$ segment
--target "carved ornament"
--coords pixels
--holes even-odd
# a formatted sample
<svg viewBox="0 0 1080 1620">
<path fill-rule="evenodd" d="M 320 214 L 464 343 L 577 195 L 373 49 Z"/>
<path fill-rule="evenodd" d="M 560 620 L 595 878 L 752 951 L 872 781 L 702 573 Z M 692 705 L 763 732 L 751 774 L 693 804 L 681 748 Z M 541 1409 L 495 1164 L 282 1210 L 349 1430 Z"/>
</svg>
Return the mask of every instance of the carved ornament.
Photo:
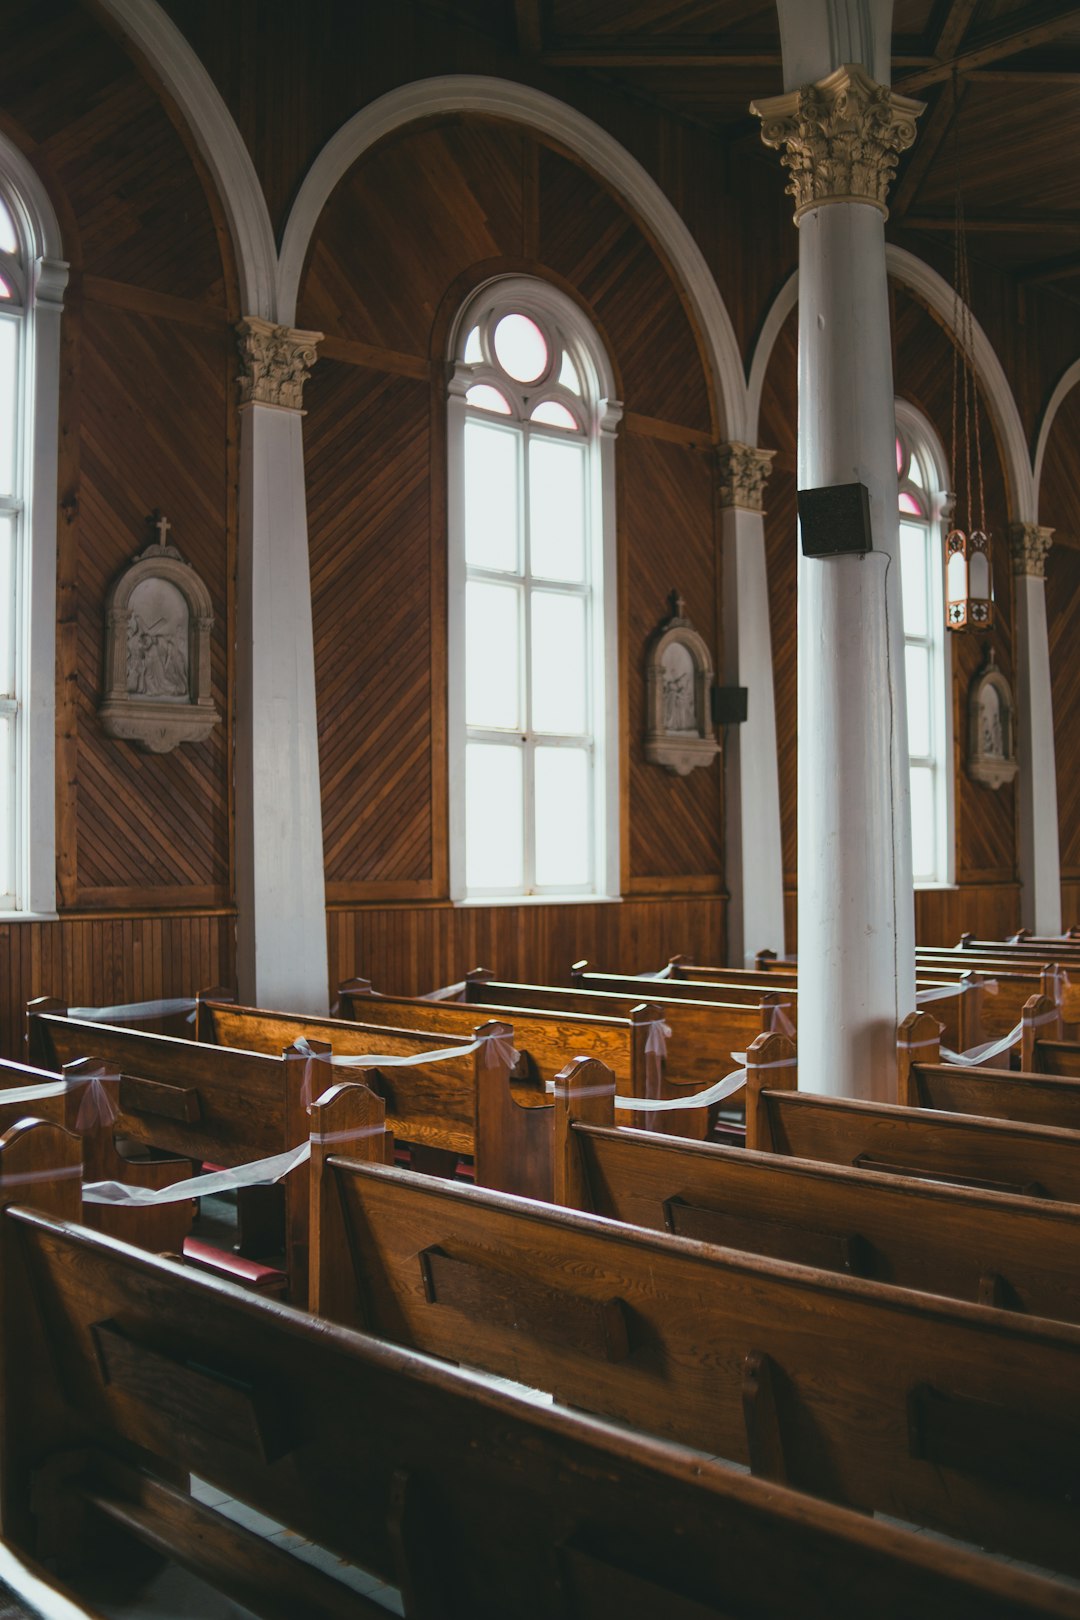
<svg viewBox="0 0 1080 1620">
<path fill-rule="evenodd" d="M 775 451 L 763 450 L 735 441 L 719 445 L 720 501 L 721 507 L 732 507 L 759 513 L 763 512 L 763 497 L 765 484 L 770 473 Z"/>
<path fill-rule="evenodd" d="M 181 743 L 203 741 L 221 719 L 211 697 L 210 634 L 214 620 L 211 598 L 204 582 L 176 547 L 167 542 L 169 520 L 156 515 L 157 541 L 138 554 L 113 584 L 106 600 L 106 651 L 104 697 L 98 711 L 105 733 L 114 738 L 134 742 L 143 752 L 166 753 Z"/>
<path fill-rule="evenodd" d="M 1045 578 L 1045 563 L 1052 546 L 1053 529 L 1025 522 L 1015 522 L 1011 525 L 1010 532 L 1013 573 L 1017 575 Z"/>
<path fill-rule="evenodd" d="M 323 333 L 298 330 L 256 317 L 246 317 L 237 324 L 238 345 L 243 367 L 240 378 L 241 404 L 255 403 L 301 412 L 303 387 L 317 358 L 317 345 L 323 338 Z"/>
<path fill-rule="evenodd" d="M 826 203 L 846 201 L 872 204 L 887 216 L 886 197 L 900 154 L 914 143 L 917 119 L 925 105 L 875 82 L 857 63 L 839 67 L 822 80 L 782 95 L 751 103 L 751 111 L 762 120 L 762 139 L 766 145 L 783 150 L 782 163 L 789 171 L 788 193 L 795 198 L 795 222 L 807 210 Z"/>
<path fill-rule="evenodd" d="M 710 765 L 721 749 L 712 724 L 713 661 L 707 645 L 685 614 L 684 600 L 674 591 L 671 597 L 672 614 L 659 625 L 647 647 L 647 704 L 648 726 L 644 748 L 646 759 L 682 777 L 695 767 Z"/>
</svg>

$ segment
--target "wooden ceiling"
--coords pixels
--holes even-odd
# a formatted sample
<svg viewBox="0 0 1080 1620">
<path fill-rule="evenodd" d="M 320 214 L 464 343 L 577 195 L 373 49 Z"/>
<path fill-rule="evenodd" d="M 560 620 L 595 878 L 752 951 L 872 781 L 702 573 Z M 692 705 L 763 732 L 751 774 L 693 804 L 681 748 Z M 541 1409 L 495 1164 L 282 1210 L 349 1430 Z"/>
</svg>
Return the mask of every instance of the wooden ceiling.
<svg viewBox="0 0 1080 1620">
<path fill-rule="evenodd" d="M 916 145 L 902 162 L 890 201 L 893 224 L 928 233 L 952 232 L 959 150 L 971 254 L 1015 275 L 1024 284 L 1043 285 L 1080 301 L 1080 7 L 1055 0 L 894 0 L 893 86 L 926 102 Z M 548 66 L 607 79 L 774 162 L 759 146 L 756 121 L 747 116 L 750 100 L 782 91 L 779 30 L 775 4 L 761 0 L 514 0 L 518 49 Z"/>
</svg>

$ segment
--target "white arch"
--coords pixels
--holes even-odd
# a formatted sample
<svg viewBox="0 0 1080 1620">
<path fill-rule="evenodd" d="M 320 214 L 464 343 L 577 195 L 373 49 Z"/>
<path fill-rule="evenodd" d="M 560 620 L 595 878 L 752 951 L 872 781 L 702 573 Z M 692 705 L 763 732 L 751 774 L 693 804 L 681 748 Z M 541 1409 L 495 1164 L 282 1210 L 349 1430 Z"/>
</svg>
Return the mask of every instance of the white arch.
<svg viewBox="0 0 1080 1620">
<path fill-rule="evenodd" d="M 624 147 L 598 125 L 556 98 L 532 88 L 493 77 L 470 75 L 449 75 L 417 81 L 387 93 L 351 118 L 327 143 L 304 178 L 286 225 L 279 264 L 278 299 L 279 320 L 294 323 L 300 279 L 311 235 L 334 186 L 365 151 L 384 136 L 411 122 L 449 112 L 469 111 L 517 122 L 555 137 L 576 152 L 636 210 L 666 252 L 687 293 L 705 339 L 722 404 L 724 434 L 738 440 L 745 436 L 745 387 L 738 341 L 712 274 L 692 234 L 661 189 Z"/>
<path fill-rule="evenodd" d="M 155 0 L 102 0 L 102 5 L 154 69 L 184 115 L 197 146 L 212 175 L 225 210 L 236 256 L 243 314 L 276 318 L 277 258 L 273 230 L 264 194 L 249 152 L 224 101 L 202 63 L 184 37 Z"/>
<path fill-rule="evenodd" d="M 1033 522 L 1036 518 L 1036 485 L 1021 419 L 1007 377 L 984 329 L 972 318 L 975 369 L 985 393 L 1003 451 L 1014 509 L 1008 515 L 1011 520 Z M 794 272 L 782 288 L 765 318 L 751 364 L 747 394 L 747 427 L 751 443 L 756 443 L 763 385 L 771 353 L 780 329 L 798 298 L 798 273 Z M 935 270 L 906 249 L 886 243 L 886 270 L 896 281 L 912 290 L 952 328 L 954 311 L 954 290 Z M 1080 380 L 1080 362 L 1076 363 L 1074 380 Z"/>
<path fill-rule="evenodd" d="M 1076 360 L 1065 372 L 1056 385 L 1041 419 L 1038 434 L 1034 462 L 1034 476 L 1036 512 L 1040 495 L 1044 459 L 1054 421 L 1057 413 L 1069 393 L 1080 381 L 1080 360 Z"/>
<path fill-rule="evenodd" d="M 10 142 L 0 141 L 0 177 L 6 180 L 15 194 L 18 206 L 25 215 L 26 233 L 38 259 L 63 260 L 63 243 L 58 220 L 50 197 L 40 177 L 23 153 Z"/>
</svg>

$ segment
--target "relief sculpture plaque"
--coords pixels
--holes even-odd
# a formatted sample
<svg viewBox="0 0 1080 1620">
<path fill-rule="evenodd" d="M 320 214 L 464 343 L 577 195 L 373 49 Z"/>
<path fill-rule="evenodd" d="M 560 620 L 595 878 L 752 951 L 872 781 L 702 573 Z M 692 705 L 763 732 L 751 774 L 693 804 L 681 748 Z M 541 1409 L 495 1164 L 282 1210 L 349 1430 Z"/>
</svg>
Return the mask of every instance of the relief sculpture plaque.
<svg viewBox="0 0 1080 1620">
<path fill-rule="evenodd" d="M 720 750 L 711 719 L 713 667 L 710 649 L 688 619 L 682 598 L 672 592 L 670 616 L 661 623 L 650 640 L 647 651 L 647 701 L 648 729 L 645 739 L 645 758 L 678 775 L 687 775 L 694 767 L 710 765 Z"/>
<path fill-rule="evenodd" d="M 135 558 L 112 585 L 107 601 L 105 691 L 99 714 L 107 735 L 133 742 L 145 752 L 165 753 L 182 743 L 203 741 L 220 719 L 210 692 L 210 633 L 213 623 L 212 603 L 206 585 L 177 548 L 167 542 L 169 522 L 158 514 L 155 521 L 158 539 Z"/>
</svg>

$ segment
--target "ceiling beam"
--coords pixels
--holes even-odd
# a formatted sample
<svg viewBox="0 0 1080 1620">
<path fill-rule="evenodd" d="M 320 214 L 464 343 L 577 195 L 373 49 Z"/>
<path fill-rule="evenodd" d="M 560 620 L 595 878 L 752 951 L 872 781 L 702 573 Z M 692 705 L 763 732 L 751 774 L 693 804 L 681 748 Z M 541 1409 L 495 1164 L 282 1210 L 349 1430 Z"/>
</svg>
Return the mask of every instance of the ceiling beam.
<svg viewBox="0 0 1080 1620">
<path fill-rule="evenodd" d="M 1055 259 L 1043 261 L 1020 275 L 1020 281 L 1026 285 L 1048 283 L 1080 275 L 1080 254 L 1075 253 Z"/>
<path fill-rule="evenodd" d="M 966 82 L 973 83 L 1021 86 L 1025 84 L 1046 85 L 1056 84 L 1074 88 L 1080 87 L 1080 58 L 1075 69 L 1044 69 L 1029 67 L 977 69 L 965 75 Z"/>
<path fill-rule="evenodd" d="M 991 62 L 1006 59 L 1048 42 L 1072 29 L 1080 28 L 1080 6 L 1072 6 L 1034 25 L 1003 34 L 958 54 L 948 61 L 941 61 L 934 66 L 916 71 L 898 80 L 893 87 L 900 93 L 909 94 L 952 77 L 954 73 L 963 74 Z"/>
<path fill-rule="evenodd" d="M 914 147 L 889 206 L 890 216 L 895 224 L 904 219 L 950 130 L 956 106 L 955 87 L 953 81 L 947 81 L 938 92 L 938 98 L 929 117 L 918 131 Z"/>
<path fill-rule="evenodd" d="M 1074 235 L 1080 228 L 1080 214 L 1060 214 L 982 217 L 965 214 L 964 229 L 971 234 L 1014 234 L 1063 231 Z M 905 229 L 933 232 L 952 232 L 955 228 L 955 215 L 909 215 L 903 221 Z"/>
<path fill-rule="evenodd" d="M 955 54 L 971 21 L 978 4 L 978 0 L 952 0 L 934 46 L 934 55 L 940 60 L 950 60 Z"/>
<path fill-rule="evenodd" d="M 514 4 L 518 49 L 522 56 L 536 56 L 542 51 L 542 30 L 540 8 L 541 0 L 514 0 Z"/>
<path fill-rule="evenodd" d="M 547 66 L 607 69 L 618 68 L 670 68 L 781 67 L 779 43 L 769 40 L 749 44 L 739 49 L 725 49 L 714 39 L 702 39 L 686 36 L 654 36 L 601 39 L 592 36 L 581 39 L 564 38 L 553 42 L 541 55 Z"/>
</svg>

